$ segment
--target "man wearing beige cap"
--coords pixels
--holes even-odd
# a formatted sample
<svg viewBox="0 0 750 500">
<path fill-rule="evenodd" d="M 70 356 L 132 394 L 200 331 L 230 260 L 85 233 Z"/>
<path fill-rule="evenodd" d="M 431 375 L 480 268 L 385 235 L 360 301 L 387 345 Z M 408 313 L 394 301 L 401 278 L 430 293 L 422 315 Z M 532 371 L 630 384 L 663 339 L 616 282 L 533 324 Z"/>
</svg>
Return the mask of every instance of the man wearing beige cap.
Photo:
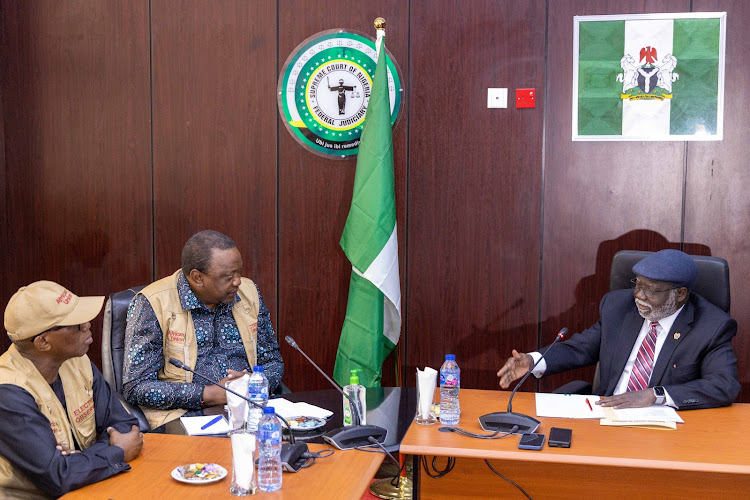
<svg viewBox="0 0 750 500">
<path fill-rule="evenodd" d="M 135 419 L 124 409 L 98 370 L 86 355 L 92 341 L 90 321 L 101 311 L 103 297 L 79 297 L 53 281 L 38 281 L 20 289 L 11 298 L 5 311 L 4 324 L 13 345 L 0 357 L 0 498 L 43 498 L 62 495 L 70 491 L 130 469 L 127 463 L 139 454 L 142 446 L 142 438 Z"/>
</svg>

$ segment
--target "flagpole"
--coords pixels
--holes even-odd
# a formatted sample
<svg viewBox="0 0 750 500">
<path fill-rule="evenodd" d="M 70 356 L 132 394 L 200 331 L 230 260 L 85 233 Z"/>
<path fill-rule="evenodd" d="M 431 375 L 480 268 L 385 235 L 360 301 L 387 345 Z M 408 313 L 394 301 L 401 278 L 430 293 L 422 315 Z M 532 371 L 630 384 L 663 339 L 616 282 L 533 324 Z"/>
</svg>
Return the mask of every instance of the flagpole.
<svg viewBox="0 0 750 500">
<path fill-rule="evenodd" d="M 394 486 L 391 477 L 377 480 L 370 484 L 369 490 L 372 495 L 382 499 L 411 499 L 413 491 L 413 482 L 406 472 L 405 462 L 406 458 L 403 454 L 399 454 L 400 470 L 398 481 Z M 383 45 L 383 39 L 385 35 L 386 19 L 379 17 L 374 20 L 374 26 L 376 29 L 376 49 L 377 53 L 376 60 L 379 60 L 380 52 Z M 400 346 L 397 344 L 397 360 L 396 364 L 397 378 L 399 378 L 398 371 L 400 363 Z M 400 390 L 407 390 L 404 386 Z M 398 384 L 400 387 L 400 380 Z"/>
</svg>

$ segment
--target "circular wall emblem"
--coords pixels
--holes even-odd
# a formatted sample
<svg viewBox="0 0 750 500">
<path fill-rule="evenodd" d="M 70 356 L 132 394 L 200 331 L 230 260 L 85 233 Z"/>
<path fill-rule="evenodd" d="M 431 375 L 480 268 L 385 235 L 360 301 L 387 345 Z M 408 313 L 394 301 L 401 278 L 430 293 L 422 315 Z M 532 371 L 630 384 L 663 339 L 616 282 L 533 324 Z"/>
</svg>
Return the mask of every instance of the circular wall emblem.
<svg viewBox="0 0 750 500">
<path fill-rule="evenodd" d="M 278 86 L 278 100 L 279 110 L 289 131 L 303 146 L 317 154 L 328 157 L 347 158 L 357 154 L 365 115 L 369 99 L 376 66 L 376 53 L 374 40 L 358 34 L 338 29 L 319 33 L 302 42 L 288 58 L 280 75 Z M 392 124 L 396 123 L 400 107 L 402 90 L 396 64 L 386 48 L 386 55 Z"/>
</svg>

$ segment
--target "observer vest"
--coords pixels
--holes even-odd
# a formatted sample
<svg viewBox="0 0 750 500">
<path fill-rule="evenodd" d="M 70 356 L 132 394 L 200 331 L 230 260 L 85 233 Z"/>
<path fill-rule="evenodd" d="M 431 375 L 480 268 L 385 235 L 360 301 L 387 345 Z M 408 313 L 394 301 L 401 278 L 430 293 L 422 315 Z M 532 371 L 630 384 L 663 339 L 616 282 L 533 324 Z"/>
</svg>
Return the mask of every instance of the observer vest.
<svg viewBox="0 0 750 500">
<path fill-rule="evenodd" d="M 158 373 L 157 378 L 162 381 L 188 383 L 192 382 L 192 373 L 169 364 L 169 357 L 176 358 L 191 368 L 195 368 L 197 357 L 197 342 L 194 325 L 190 311 L 182 308 L 177 287 L 177 282 L 181 271 L 177 270 L 174 274 L 157 281 L 146 287 L 139 294 L 147 299 L 152 307 L 161 327 L 163 335 L 163 344 L 164 366 Z M 250 366 L 255 366 L 257 357 L 257 321 L 259 310 L 259 298 L 256 286 L 251 280 L 243 277 L 237 293 L 241 300 L 233 304 L 232 313 L 240 334 L 248 361 Z M 183 409 L 159 410 L 141 407 L 152 429 L 179 417 L 187 411 Z"/>
</svg>

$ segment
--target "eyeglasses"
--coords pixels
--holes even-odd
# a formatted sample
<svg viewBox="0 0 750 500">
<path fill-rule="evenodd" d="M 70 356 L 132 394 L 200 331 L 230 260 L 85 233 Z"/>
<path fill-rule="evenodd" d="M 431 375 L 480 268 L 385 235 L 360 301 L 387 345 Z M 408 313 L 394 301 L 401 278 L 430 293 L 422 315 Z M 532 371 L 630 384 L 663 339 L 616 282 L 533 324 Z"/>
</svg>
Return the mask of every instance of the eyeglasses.
<svg viewBox="0 0 750 500">
<path fill-rule="evenodd" d="M 73 326 L 77 326 L 78 330 L 82 330 L 82 324 L 78 324 L 80 325 L 64 325 L 53 327 L 38 334 L 30 338 L 31 343 L 32 342 L 38 337 L 46 333 L 47 333 L 59 330 Z"/>
<path fill-rule="evenodd" d="M 647 297 L 652 298 L 657 294 L 680 288 L 676 286 L 669 288 L 660 290 L 654 289 L 647 287 L 642 284 L 635 278 L 630 280 L 631 285 L 635 294 L 642 290 Z"/>
</svg>

